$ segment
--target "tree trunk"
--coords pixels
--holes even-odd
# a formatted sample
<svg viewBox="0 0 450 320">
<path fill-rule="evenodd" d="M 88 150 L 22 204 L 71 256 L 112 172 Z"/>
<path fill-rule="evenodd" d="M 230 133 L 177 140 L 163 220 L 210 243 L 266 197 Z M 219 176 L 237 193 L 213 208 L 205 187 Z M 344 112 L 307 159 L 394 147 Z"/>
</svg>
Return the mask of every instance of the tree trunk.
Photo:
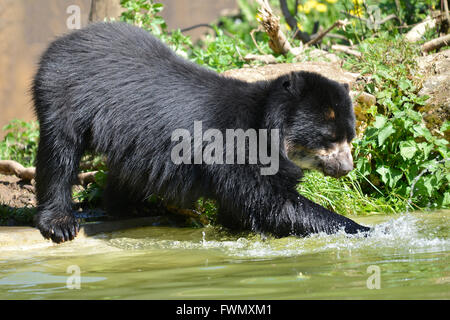
<svg viewBox="0 0 450 320">
<path fill-rule="evenodd" d="M 89 17 L 89 22 L 104 21 L 105 18 L 113 18 L 118 19 L 124 9 L 120 5 L 120 0 L 92 0 L 90 12 Z"/>
</svg>

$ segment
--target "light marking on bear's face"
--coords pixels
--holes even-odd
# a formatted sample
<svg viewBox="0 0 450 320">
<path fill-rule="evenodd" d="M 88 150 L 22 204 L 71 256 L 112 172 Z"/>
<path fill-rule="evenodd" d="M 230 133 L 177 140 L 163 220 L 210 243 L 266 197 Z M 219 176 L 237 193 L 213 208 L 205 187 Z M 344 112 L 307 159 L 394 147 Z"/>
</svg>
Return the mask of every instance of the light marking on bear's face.
<svg viewBox="0 0 450 320">
<path fill-rule="evenodd" d="M 353 169 L 353 159 L 351 153 L 351 144 L 346 141 L 338 143 L 334 143 L 332 147 L 327 149 L 318 149 L 314 150 L 308 149 L 302 146 L 293 146 L 285 142 L 286 151 L 289 159 L 302 169 L 311 169 L 320 171 L 325 175 L 336 177 L 336 178 L 345 175 Z"/>
<path fill-rule="evenodd" d="M 328 108 L 325 114 L 325 119 L 328 120 L 334 120 L 336 117 L 335 111 L 330 107 L 331 108 Z"/>
</svg>

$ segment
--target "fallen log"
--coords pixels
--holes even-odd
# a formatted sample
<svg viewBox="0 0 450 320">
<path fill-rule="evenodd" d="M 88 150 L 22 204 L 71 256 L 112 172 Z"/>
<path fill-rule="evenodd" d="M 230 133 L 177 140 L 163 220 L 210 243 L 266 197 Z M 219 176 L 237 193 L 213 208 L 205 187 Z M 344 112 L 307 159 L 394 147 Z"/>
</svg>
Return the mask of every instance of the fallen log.
<svg viewBox="0 0 450 320">
<path fill-rule="evenodd" d="M 405 35 L 405 39 L 410 42 L 416 42 L 421 39 L 421 37 L 426 33 L 427 29 L 434 28 L 436 25 L 437 20 L 435 18 L 427 17 L 425 20 L 415 26 Z"/>
<path fill-rule="evenodd" d="M 435 49 L 438 49 L 444 46 L 449 45 L 450 45 L 450 34 L 443 36 L 432 40 L 427 42 L 422 45 L 421 49 L 423 52 L 427 52 L 431 51 Z"/>
<path fill-rule="evenodd" d="M 35 167 L 29 167 L 27 168 L 15 161 L 11 160 L 0 160 L 0 174 L 9 175 L 13 175 L 21 179 L 29 182 L 35 178 Z M 90 172 L 86 172 L 78 174 L 78 184 L 82 185 L 86 185 L 92 182 L 95 182 L 95 175 L 98 171 L 94 171 Z"/>
</svg>

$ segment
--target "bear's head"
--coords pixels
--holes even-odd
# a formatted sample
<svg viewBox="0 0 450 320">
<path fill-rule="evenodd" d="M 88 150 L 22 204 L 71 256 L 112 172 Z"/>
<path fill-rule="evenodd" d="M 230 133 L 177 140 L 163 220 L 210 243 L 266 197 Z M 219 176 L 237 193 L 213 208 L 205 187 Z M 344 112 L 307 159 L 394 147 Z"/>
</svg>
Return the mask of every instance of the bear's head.
<svg viewBox="0 0 450 320">
<path fill-rule="evenodd" d="M 287 157 L 301 168 L 318 170 L 329 176 L 338 177 L 345 175 L 353 169 L 353 159 L 351 153 L 351 142 L 355 135 L 355 117 L 351 99 L 349 95 L 349 88 L 347 84 L 342 84 L 315 73 L 307 72 L 295 72 L 279 78 L 278 85 L 282 87 L 276 91 L 284 93 L 277 97 L 283 99 L 282 103 L 284 111 L 284 146 Z"/>
</svg>

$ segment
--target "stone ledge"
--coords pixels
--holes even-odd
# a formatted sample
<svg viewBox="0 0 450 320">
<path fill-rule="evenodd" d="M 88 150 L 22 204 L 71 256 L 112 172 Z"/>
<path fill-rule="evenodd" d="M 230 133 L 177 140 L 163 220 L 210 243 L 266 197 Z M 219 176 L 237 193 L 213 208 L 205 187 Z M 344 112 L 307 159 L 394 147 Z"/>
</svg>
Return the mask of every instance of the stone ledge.
<svg viewBox="0 0 450 320">
<path fill-rule="evenodd" d="M 289 63 L 279 64 L 274 64 L 256 67 L 247 67 L 239 69 L 234 69 L 228 70 L 222 73 L 225 76 L 235 78 L 249 82 L 261 81 L 266 80 L 270 80 L 293 71 L 306 71 L 315 72 L 334 80 L 343 83 L 347 83 L 351 89 L 360 75 L 356 73 L 352 73 L 344 70 L 336 63 L 314 61 L 312 62 Z"/>
<path fill-rule="evenodd" d="M 107 233 L 122 230 L 142 227 L 151 226 L 160 221 L 161 217 L 144 217 L 142 218 L 138 218 L 123 220 L 103 222 L 89 223 L 82 225 L 77 238 L 84 238 L 102 233 Z M 0 227 L 0 251 L 2 247 L 27 245 L 42 244 L 51 244 L 52 242 L 43 238 L 38 229 L 30 227 Z"/>
</svg>

